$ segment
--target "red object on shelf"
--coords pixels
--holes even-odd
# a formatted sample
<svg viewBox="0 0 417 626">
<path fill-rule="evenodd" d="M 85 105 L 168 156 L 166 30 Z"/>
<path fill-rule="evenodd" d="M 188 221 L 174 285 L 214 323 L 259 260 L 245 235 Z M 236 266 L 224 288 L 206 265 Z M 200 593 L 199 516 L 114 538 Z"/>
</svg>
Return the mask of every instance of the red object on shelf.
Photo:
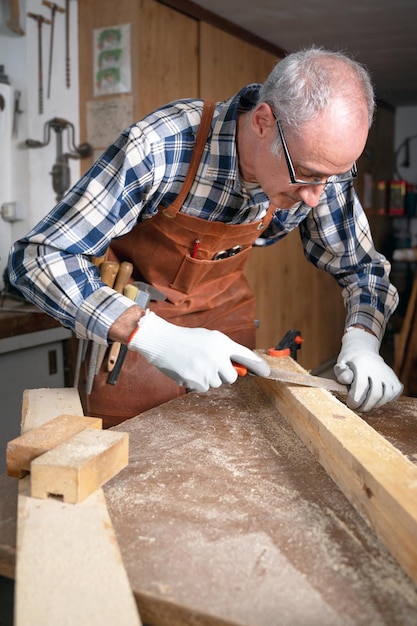
<svg viewBox="0 0 417 626">
<path fill-rule="evenodd" d="M 405 215 L 405 197 L 407 189 L 407 184 L 405 180 L 391 180 L 389 187 L 389 201 L 388 208 L 389 215 Z"/>
</svg>

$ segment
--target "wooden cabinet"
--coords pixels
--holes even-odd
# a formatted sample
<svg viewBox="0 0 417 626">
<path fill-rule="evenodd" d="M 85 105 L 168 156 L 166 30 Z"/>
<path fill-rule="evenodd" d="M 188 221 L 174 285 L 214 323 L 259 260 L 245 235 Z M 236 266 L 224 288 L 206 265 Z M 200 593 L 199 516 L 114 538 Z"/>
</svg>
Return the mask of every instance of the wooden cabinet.
<svg viewBox="0 0 417 626">
<path fill-rule="evenodd" d="M 29 333 L 0 338 L 0 396 L 2 400 L 0 410 L 0 473 L 5 472 L 5 457 L 7 442 L 20 435 L 20 427 L 22 407 L 22 394 L 25 389 L 40 388 L 58 388 L 66 386 L 66 380 L 64 360 L 65 344 L 71 337 L 71 331 L 60 327 Z"/>
</svg>

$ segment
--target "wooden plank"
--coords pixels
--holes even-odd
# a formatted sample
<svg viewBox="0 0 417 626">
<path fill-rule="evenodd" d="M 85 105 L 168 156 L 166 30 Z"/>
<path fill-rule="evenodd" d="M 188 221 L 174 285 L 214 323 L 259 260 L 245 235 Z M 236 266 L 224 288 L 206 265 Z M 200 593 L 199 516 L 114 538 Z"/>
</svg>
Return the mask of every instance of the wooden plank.
<svg viewBox="0 0 417 626">
<path fill-rule="evenodd" d="M 7 443 L 6 456 L 7 474 L 13 477 L 22 478 L 25 474 L 29 472 L 32 460 L 50 450 L 80 431 L 86 428 L 91 428 L 102 429 L 102 419 L 83 416 L 81 415 L 67 415 L 63 414 L 37 428 L 33 429 Z"/>
<path fill-rule="evenodd" d="M 30 475 L 19 481 L 17 534 L 16 548 L 15 626 L 57 626 L 71 626 L 84 623 L 94 626 L 109 624 L 132 626 L 141 624 L 134 599 L 122 560 L 111 520 L 108 513 L 102 489 L 98 489 L 82 502 L 76 505 L 68 504 L 52 498 L 41 500 L 30 497 Z M 25 390 L 23 400 L 22 431 L 26 432 L 34 426 L 39 426 L 61 414 L 82 415 L 81 403 L 76 389 L 43 389 L 39 390 Z"/>
<path fill-rule="evenodd" d="M 293 386 L 265 379 L 257 378 L 258 383 L 300 438 L 330 475 L 351 503 L 364 518 L 412 580 L 417 583 L 417 467 L 396 448 L 357 415 L 325 390 Z M 306 372 L 290 358 L 278 359 L 266 357 L 273 367 L 278 365 L 293 371 Z"/>
<path fill-rule="evenodd" d="M 64 502 L 74 504 L 82 501 L 112 478 L 128 464 L 128 434 L 108 431 L 100 431 L 88 428 L 79 432 L 69 439 L 33 460 L 31 464 L 31 496 L 37 498 L 44 499 L 51 495 L 62 496 Z"/>
</svg>

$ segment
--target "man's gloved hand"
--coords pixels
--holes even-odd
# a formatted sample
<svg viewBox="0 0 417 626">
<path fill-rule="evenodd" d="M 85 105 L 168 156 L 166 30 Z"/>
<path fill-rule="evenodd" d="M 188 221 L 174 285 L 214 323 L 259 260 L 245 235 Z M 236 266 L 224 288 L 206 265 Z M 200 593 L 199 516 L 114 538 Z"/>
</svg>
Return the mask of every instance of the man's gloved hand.
<svg viewBox="0 0 417 626">
<path fill-rule="evenodd" d="M 363 412 L 369 411 L 395 399 L 402 393 L 403 387 L 393 370 L 387 365 L 379 354 L 379 340 L 373 335 L 364 330 L 357 328 L 352 328 L 343 335 L 341 351 L 334 369 L 337 380 L 341 383 L 351 385 L 347 398 L 347 404 L 349 408 Z"/>
<path fill-rule="evenodd" d="M 237 373 L 231 361 L 239 362 L 256 374 L 263 376 L 269 376 L 270 369 L 266 361 L 247 348 L 235 342 L 219 331 L 213 331 L 202 328 L 193 328 L 181 327 L 168 322 L 148 310 L 139 322 L 138 327 L 129 340 L 128 348 L 139 352 L 151 363 L 177 383 L 195 391 L 206 391 L 211 387 L 218 387 L 223 383 L 233 383 L 237 377 Z"/>
</svg>

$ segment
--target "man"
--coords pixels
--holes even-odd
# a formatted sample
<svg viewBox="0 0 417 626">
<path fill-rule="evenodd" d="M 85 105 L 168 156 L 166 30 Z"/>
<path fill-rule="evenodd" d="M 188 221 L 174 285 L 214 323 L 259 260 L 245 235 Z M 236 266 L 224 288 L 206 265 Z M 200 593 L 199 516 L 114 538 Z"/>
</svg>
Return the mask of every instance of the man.
<svg viewBox="0 0 417 626">
<path fill-rule="evenodd" d="M 114 387 L 101 380 L 87 400 L 89 414 L 116 414 L 121 420 L 189 389 L 199 391 L 236 381 L 235 360 L 259 375 L 268 375 L 269 367 L 250 349 L 255 346 L 254 301 L 242 271 L 252 245 L 275 243 L 298 225 L 308 260 L 332 274 L 340 284 L 347 310 L 345 333 L 335 371 L 339 381 L 351 385 L 347 401 L 350 407 L 364 412 L 397 398 L 403 386 L 378 353 L 387 321 L 397 305 L 398 296 L 388 277 L 390 267 L 386 259 L 375 251 L 364 212 L 354 191 L 355 162 L 364 149 L 374 110 L 373 90 L 366 70 L 342 54 L 314 48 L 289 55 L 278 63 L 263 85 L 249 85 L 225 102 L 217 103 L 212 110 L 200 100 L 183 100 L 165 105 L 125 131 L 44 220 L 12 248 L 9 267 L 11 281 L 35 304 L 73 330 L 77 336 L 101 343 L 120 342 L 127 345 L 130 362 L 124 365 L 119 383 Z M 91 257 L 104 255 L 111 250 L 111 258 L 134 263 L 134 278 L 152 284 L 166 295 L 166 301 L 151 303 L 148 312 L 103 284 Z"/>
</svg>

